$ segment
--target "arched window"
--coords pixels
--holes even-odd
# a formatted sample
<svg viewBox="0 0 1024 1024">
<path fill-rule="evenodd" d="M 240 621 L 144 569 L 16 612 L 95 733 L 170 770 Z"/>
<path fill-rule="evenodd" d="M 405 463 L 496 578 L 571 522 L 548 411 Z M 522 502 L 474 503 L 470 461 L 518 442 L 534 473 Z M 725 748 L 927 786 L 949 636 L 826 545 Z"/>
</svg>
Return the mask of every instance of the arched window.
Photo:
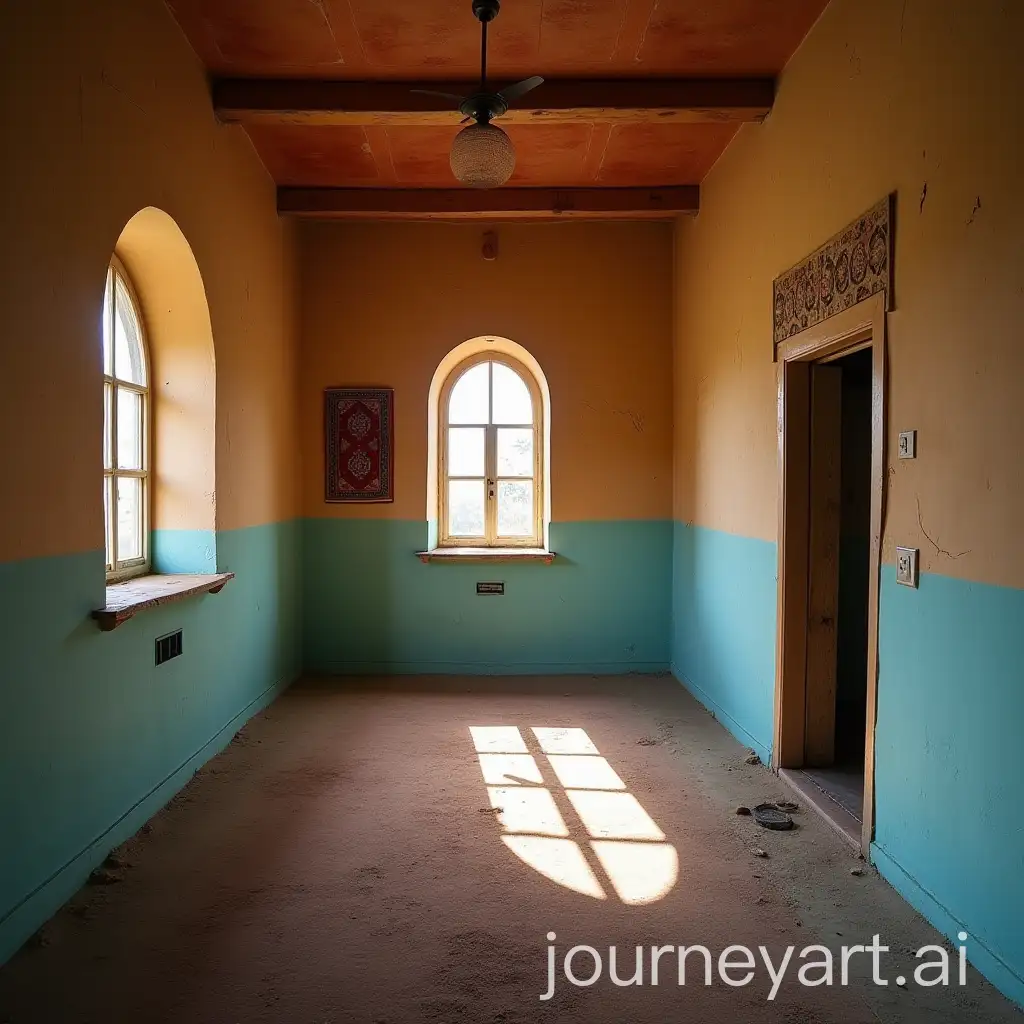
<svg viewBox="0 0 1024 1024">
<path fill-rule="evenodd" d="M 149 567 L 149 448 L 150 428 L 149 373 L 146 342 L 141 315 L 130 280 L 121 263 L 115 257 L 108 268 L 104 297 L 102 334 L 103 338 L 104 466 L 103 494 L 105 522 L 106 571 L 108 580 L 121 579 L 146 572 Z"/>
<path fill-rule="evenodd" d="M 444 382 L 439 401 L 439 544 L 443 546 L 478 547 L 543 547 L 543 407 L 537 382 L 524 365 L 506 354 L 478 353 L 457 364 Z"/>
</svg>

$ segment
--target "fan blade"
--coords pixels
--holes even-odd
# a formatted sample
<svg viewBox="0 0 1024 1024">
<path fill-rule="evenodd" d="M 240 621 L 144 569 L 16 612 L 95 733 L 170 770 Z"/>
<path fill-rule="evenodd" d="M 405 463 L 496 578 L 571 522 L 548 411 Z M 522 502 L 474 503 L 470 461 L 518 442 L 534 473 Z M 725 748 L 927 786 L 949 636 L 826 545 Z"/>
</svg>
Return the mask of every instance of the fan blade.
<svg viewBox="0 0 1024 1024">
<path fill-rule="evenodd" d="M 511 103 L 533 89 L 543 84 L 544 80 L 541 76 L 533 76 L 499 91 L 499 94 L 506 103 Z"/>
<path fill-rule="evenodd" d="M 454 101 L 459 104 L 463 101 L 464 97 L 440 91 L 425 89 L 420 89 L 411 89 L 410 92 L 419 94 L 428 95 L 445 98 Z"/>
</svg>

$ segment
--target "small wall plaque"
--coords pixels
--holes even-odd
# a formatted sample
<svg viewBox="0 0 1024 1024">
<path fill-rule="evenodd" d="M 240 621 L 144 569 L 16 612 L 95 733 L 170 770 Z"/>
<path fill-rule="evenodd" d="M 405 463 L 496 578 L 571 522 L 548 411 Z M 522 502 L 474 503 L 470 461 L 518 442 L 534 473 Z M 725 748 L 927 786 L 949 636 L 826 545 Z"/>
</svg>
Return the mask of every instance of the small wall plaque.
<svg viewBox="0 0 1024 1024">
<path fill-rule="evenodd" d="M 479 595 L 504 595 L 504 591 L 505 585 L 503 581 L 501 582 L 477 582 L 476 587 L 476 593 Z"/>
</svg>

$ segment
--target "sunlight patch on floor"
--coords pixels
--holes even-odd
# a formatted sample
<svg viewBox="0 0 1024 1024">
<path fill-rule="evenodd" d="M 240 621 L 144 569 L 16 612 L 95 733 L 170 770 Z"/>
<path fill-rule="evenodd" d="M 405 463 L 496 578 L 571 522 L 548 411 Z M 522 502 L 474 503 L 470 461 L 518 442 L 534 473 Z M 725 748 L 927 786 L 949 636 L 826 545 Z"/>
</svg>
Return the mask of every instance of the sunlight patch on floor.
<svg viewBox="0 0 1024 1024">
<path fill-rule="evenodd" d="M 591 837 L 624 840 L 645 840 L 660 841 L 665 839 L 665 835 L 647 813 L 637 799 L 631 793 L 576 790 L 567 790 L 566 794 Z"/>
<path fill-rule="evenodd" d="M 594 841 L 590 845 L 622 903 L 639 905 L 654 902 L 664 897 L 678 878 L 678 855 L 674 846 L 666 843 L 628 843 L 613 841 Z"/>
<path fill-rule="evenodd" d="M 556 754 L 595 755 L 599 752 L 583 728 L 563 728 L 535 727 L 532 731 L 540 744 L 542 751 L 546 754 Z"/>
<path fill-rule="evenodd" d="M 535 759 L 528 754 L 479 753 L 478 756 L 484 780 L 488 785 L 543 784 L 543 779 Z"/>
<path fill-rule="evenodd" d="M 549 755 L 548 760 L 559 782 L 565 789 L 625 790 L 626 786 L 605 758 L 598 756 L 581 756 Z"/>
<path fill-rule="evenodd" d="M 566 888 L 597 899 L 606 899 L 604 891 L 578 844 L 572 840 L 534 836 L 518 835 L 512 836 L 504 835 L 501 840 L 517 857 L 542 875 Z"/>
<path fill-rule="evenodd" d="M 596 899 L 608 898 L 600 875 L 624 904 L 641 905 L 662 899 L 677 883 L 679 868 L 677 851 L 608 761 L 602 756 L 584 729 L 576 727 L 533 727 L 531 739 L 539 749 L 532 753 L 527 739 L 516 726 L 471 726 L 470 732 L 487 789 L 489 802 L 502 829 L 501 840 L 518 859 L 560 886 Z"/>
<path fill-rule="evenodd" d="M 478 727 L 470 727 L 470 732 L 473 738 L 475 749 L 479 752 L 512 753 L 528 753 L 527 746 L 518 728 L 513 726 L 506 727 L 502 726 Z"/>
<path fill-rule="evenodd" d="M 569 831 L 551 793 L 546 788 L 518 786 L 514 787 L 487 787 L 491 806 L 499 811 L 499 819 L 507 832 L 559 837 L 569 836 Z"/>
</svg>

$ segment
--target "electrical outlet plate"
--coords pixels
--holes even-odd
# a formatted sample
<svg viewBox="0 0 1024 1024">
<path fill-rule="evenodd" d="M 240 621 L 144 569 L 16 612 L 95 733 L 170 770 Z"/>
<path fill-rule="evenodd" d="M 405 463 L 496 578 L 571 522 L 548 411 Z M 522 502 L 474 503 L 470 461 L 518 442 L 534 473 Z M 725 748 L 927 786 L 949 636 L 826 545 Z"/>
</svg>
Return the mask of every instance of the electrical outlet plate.
<svg viewBox="0 0 1024 1024">
<path fill-rule="evenodd" d="M 917 588 L 918 584 L 918 549 L 902 547 L 896 547 L 896 579 L 898 584 Z"/>
<path fill-rule="evenodd" d="M 903 431 L 899 433 L 899 437 L 898 454 L 900 459 L 916 459 L 916 430 Z"/>
</svg>

